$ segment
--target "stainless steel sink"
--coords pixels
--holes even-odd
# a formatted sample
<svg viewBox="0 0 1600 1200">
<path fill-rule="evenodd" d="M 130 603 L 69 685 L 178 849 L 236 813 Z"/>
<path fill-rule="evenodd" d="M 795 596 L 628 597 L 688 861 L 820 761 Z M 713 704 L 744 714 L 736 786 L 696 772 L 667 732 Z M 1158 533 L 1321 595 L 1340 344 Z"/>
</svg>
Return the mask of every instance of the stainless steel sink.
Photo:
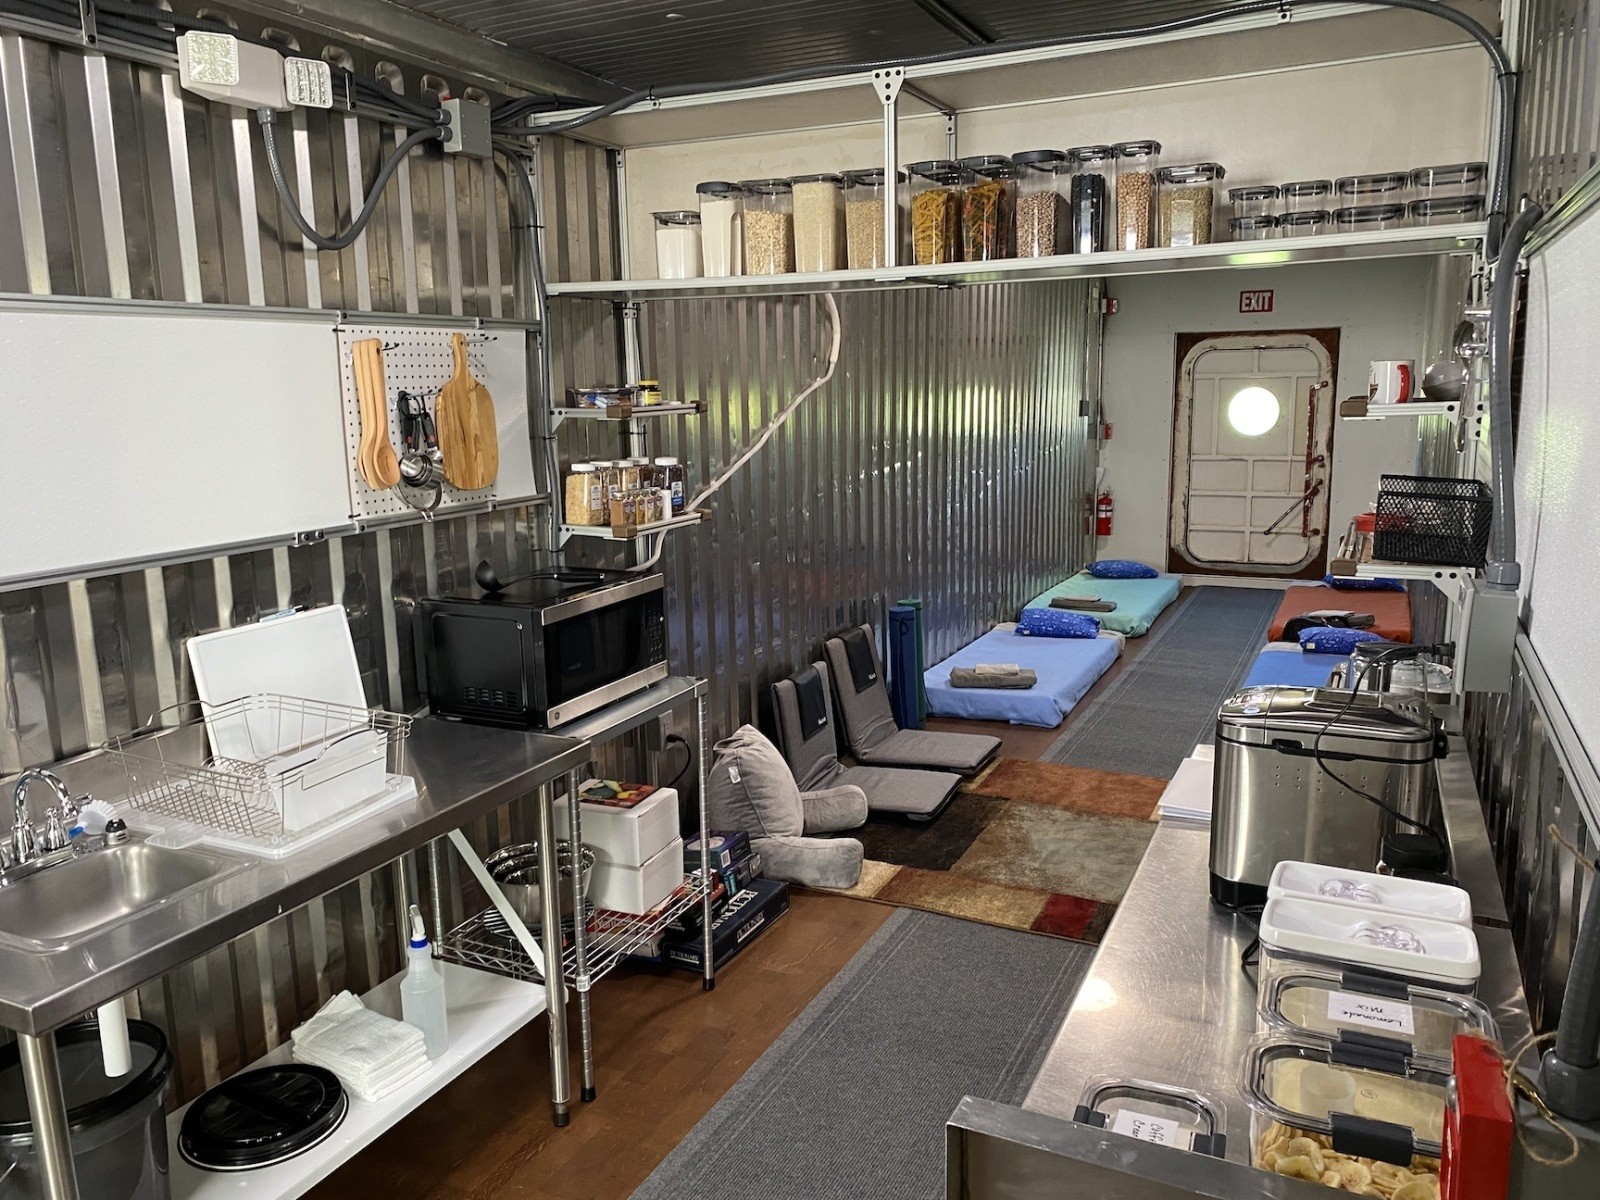
<svg viewBox="0 0 1600 1200">
<path fill-rule="evenodd" d="M 0 883 L 0 940 L 31 950 L 46 951 L 61 948 L 150 907 L 170 901 L 237 868 L 237 864 L 199 852 L 154 846 L 140 840 L 91 850 L 67 861 Z"/>
</svg>

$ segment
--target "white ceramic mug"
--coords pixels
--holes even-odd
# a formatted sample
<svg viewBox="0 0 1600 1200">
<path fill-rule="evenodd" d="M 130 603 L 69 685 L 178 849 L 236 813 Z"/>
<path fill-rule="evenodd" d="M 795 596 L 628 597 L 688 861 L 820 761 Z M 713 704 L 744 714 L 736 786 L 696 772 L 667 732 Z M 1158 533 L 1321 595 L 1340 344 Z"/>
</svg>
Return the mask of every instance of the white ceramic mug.
<svg viewBox="0 0 1600 1200">
<path fill-rule="evenodd" d="M 1371 362 L 1369 378 L 1369 403 L 1380 404 L 1406 403 L 1413 397 L 1414 367 L 1411 361 L 1385 360 Z"/>
</svg>

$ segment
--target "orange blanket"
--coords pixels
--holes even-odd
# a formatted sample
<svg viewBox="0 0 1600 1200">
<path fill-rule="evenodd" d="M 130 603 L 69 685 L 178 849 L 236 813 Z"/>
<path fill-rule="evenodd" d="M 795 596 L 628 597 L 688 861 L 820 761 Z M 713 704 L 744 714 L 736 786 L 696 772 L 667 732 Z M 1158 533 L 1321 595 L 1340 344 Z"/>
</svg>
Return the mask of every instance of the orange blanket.
<svg viewBox="0 0 1600 1200">
<path fill-rule="evenodd" d="M 1329 609 L 1373 614 L 1376 621 L 1372 631 L 1390 640 L 1409 643 L 1412 639 L 1412 624 L 1409 593 L 1400 592 L 1372 591 L 1343 591 L 1321 584 L 1289 587 L 1275 616 L 1269 632 L 1269 641 L 1282 640 L 1284 628 L 1290 619 L 1310 611 Z"/>
</svg>

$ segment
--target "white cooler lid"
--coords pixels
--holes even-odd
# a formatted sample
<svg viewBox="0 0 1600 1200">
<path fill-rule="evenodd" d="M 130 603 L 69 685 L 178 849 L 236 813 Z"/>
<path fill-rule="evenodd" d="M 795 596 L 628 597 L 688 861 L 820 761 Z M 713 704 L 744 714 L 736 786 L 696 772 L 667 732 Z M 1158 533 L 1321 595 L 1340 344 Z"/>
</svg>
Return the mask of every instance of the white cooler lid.
<svg viewBox="0 0 1600 1200">
<path fill-rule="evenodd" d="M 1270 898 L 1262 914 L 1259 931 L 1263 947 L 1293 956 L 1335 961 L 1424 982 L 1441 982 L 1454 987 L 1475 986 L 1480 974 L 1479 950 L 1473 931 L 1460 925 L 1297 897 Z"/>
<path fill-rule="evenodd" d="M 1287 860 L 1277 864 L 1268 885 L 1268 897 L 1292 896 L 1426 918 L 1470 927 L 1472 923 L 1472 905 L 1468 893 L 1458 887 L 1312 863 Z"/>
</svg>

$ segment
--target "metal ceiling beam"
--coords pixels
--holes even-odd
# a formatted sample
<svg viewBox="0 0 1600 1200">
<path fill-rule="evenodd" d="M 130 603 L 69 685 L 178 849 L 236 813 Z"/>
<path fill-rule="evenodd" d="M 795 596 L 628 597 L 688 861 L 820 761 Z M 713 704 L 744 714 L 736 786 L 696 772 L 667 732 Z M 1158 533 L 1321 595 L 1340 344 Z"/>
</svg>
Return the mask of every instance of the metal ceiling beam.
<svg viewBox="0 0 1600 1200">
<path fill-rule="evenodd" d="M 992 44 L 998 39 L 945 0 L 912 0 L 918 7 L 947 30 L 972 45 Z"/>
<path fill-rule="evenodd" d="M 471 76 L 493 90 L 515 93 L 557 94 L 600 103 L 625 93 L 624 89 L 551 58 L 519 50 L 437 18 L 402 7 L 387 0 L 233 0 L 229 6 L 311 27 L 332 36 L 426 64 L 433 64 L 449 73 Z"/>
</svg>

